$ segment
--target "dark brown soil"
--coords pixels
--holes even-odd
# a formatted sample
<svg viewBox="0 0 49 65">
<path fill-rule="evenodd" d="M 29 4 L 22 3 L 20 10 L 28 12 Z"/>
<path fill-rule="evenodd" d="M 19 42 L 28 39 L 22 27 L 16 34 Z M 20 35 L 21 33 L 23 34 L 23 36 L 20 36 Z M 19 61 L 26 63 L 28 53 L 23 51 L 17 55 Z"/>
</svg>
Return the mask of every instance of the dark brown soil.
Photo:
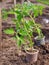
<svg viewBox="0 0 49 65">
<path fill-rule="evenodd" d="M 2 43 L 0 43 L 0 65 L 49 65 L 49 42 L 46 42 L 45 46 L 39 46 L 39 47 L 36 46 L 34 47 L 35 48 L 39 50 L 39 55 L 38 55 L 38 59 L 37 62 L 34 63 L 32 63 L 32 60 L 31 63 L 30 63 L 26 61 L 26 53 L 25 52 L 21 51 L 21 53 L 17 51 L 16 41 L 15 40 L 11 39 L 11 35 L 8 36 L 8 35 L 5 35 L 4 33 L 2 33 L 2 36 L 4 36 L 2 37 Z M 15 24 L 12 23 L 11 25 L 10 20 L 8 20 L 8 24 L 7 21 L 6 22 L 4 20 L 2 24 L 2 30 L 11 27 L 15 28 Z M 48 37 L 49 38 L 49 24 L 48 27 L 45 27 L 45 24 L 44 27 L 42 28 L 42 30 L 46 37 L 47 36 L 46 38 Z M 38 17 L 38 19 L 36 19 L 38 21 L 39 24 L 39 21 L 41 21 L 42 19 L 41 15 L 40 17 Z M 45 16 L 45 15 L 48 16 L 49 19 L 49 15 L 48 14 L 49 12 L 47 13 L 47 11 L 45 9 L 46 13 L 43 14 Z M 3 6 L 8 8 L 8 6 L 10 7 L 11 6 L 11 4 L 8 5 L 7 7 L 6 4 Z M 3 5 L 3 3 L 0 4 L 1 6 L 0 7 L 3 7 L 2 5 Z M 32 0 L 31 0 L 32 1 Z M 35 2 L 35 1 L 34 2 Z M 48 11 L 49 11 L 49 10 Z M 41 23 L 41 22 L 40 23 Z M 48 39 L 49 40 L 49 39 Z M 32 64 L 31 63 L 32 63 Z"/>
<path fill-rule="evenodd" d="M 41 46 L 39 47 L 35 46 L 35 48 L 39 50 L 39 53 L 37 62 L 32 64 L 26 61 L 26 53 L 22 51 L 20 51 L 22 52 L 18 54 L 17 48 L 15 40 L 14 40 L 11 38 L 7 39 L 4 39 L 1 45 L 0 46 L 0 65 L 49 65 L 49 43 L 45 43 L 47 44 L 45 46 Z M 32 61 L 31 60 L 31 62 L 32 62 Z"/>
<path fill-rule="evenodd" d="M 35 49 L 36 47 L 39 51 L 38 59 L 37 62 L 36 62 L 32 64 L 31 64 L 32 62 L 31 60 L 31 63 L 27 62 L 26 59 L 26 52 L 25 54 L 22 50 L 21 53 L 18 54 L 16 43 L 13 39 L 9 38 L 12 36 L 10 35 L 5 35 L 3 32 L 3 40 L 2 38 L 3 41 L 1 45 L 0 46 L 0 65 L 45 65 L 49 65 L 49 42 L 47 42 L 45 46 L 41 46 L 39 47 L 35 46 Z M 3 25 L 3 29 L 7 28 L 4 23 Z M 9 27 L 14 27 L 15 25 L 10 26 L 12 25 L 9 26 L 7 23 L 6 25 Z M 45 30 L 44 29 L 44 31 L 45 31 Z M 47 35 L 47 32 L 46 33 Z"/>
<path fill-rule="evenodd" d="M 3 41 L 0 47 L 0 65 L 49 65 L 49 42 L 48 43 L 47 42 L 45 46 L 40 46 L 40 47 L 35 46 L 35 48 L 39 50 L 39 55 L 38 55 L 38 59 L 37 62 L 35 62 L 35 63 L 31 64 L 33 62 L 31 61 L 31 63 L 30 63 L 26 61 L 26 53 L 25 52 L 21 51 L 21 53 L 18 54 L 16 43 L 13 39 L 10 38 L 11 37 L 11 35 L 5 35 L 5 33 L 3 33 Z M 10 27 L 12 27 L 15 28 L 15 24 L 12 23 L 12 24 L 10 23 L 10 19 L 8 23 L 7 22 L 5 22 L 2 24 L 3 30 Z M 48 34 L 49 32 L 47 33 L 47 31 L 46 30 L 47 30 L 47 29 L 43 29 L 43 31 L 46 31 L 46 34 Z M 38 21 L 43 19 L 40 19 L 40 17 L 38 18 Z M 45 35 L 48 36 L 48 35 Z M 49 30 L 49 29 L 48 29 Z M 45 33 L 45 32 L 44 32 Z"/>
</svg>

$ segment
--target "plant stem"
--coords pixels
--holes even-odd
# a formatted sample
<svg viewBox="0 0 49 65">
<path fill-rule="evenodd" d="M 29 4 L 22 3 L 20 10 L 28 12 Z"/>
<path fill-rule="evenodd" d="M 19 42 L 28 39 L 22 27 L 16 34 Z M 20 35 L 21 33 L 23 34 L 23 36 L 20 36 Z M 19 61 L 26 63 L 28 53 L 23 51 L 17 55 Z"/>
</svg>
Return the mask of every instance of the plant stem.
<svg viewBox="0 0 49 65">
<path fill-rule="evenodd" d="M 32 20 L 37 31 L 38 31 L 39 27 L 37 27 L 37 26 L 34 19 L 31 15 L 29 15 Z M 38 32 L 39 37 L 40 36 L 40 32 Z"/>
<path fill-rule="evenodd" d="M 33 44 L 30 34 L 28 32 L 28 31 L 24 23 L 25 22 L 23 18 L 22 22 L 24 25 L 26 31 L 28 35 L 29 41 L 30 39 L 30 44 L 29 45 L 31 49 Z"/>
</svg>

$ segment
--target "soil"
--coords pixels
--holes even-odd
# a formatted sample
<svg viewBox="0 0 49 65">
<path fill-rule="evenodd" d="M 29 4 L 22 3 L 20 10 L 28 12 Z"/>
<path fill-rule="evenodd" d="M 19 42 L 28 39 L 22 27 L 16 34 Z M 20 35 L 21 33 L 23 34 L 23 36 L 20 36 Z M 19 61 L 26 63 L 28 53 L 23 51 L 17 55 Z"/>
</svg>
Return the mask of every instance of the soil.
<svg viewBox="0 0 49 65">
<path fill-rule="evenodd" d="M 12 37 L 12 35 L 6 35 L 6 34 L 2 32 L 2 43 L 0 45 L 0 65 L 45 65 L 49 65 L 49 24 L 46 28 L 45 24 L 44 26 L 41 27 L 43 27 L 42 30 L 47 39 L 46 42 L 47 43 L 43 46 L 34 46 L 34 48 L 39 50 L 39 53 L 37 62 L 36 62 L 32 64 L 31 64 L 32 62 L 31 60 L 31 63 L 27 62 L 26 59 L 26 53 L 24 51 L 18 52 L 16 44 L 16 41 L 10 37 Z M 2 31 L 7 28 L 11 27 L 15 28 L 15 24 L 12 23 L 11 25 L 11 18 L 10 21 L 9 19 L 7 23 L 7 21 L 3 21 L 2 24 Z M 38 23 L 40 22 L 40 24 L 43 17 L 44 16 L 49 18 L 48 12 L 49 13 L 48 11 L 47 13 L 47 9 L 49 12 L 49 9 L 47 8 L 42 16 L 40 16 L 35 20 L 39 22 Z M 2 4 L 1 2 L 0 6 Z M 11 6 L 10 4 L 9 7 Z M 5 4 L 4 6 L 6 6 Z M 2 5 L 1 7 L 3 7 Z M 47 41 L 48 39 L 48 43 Z M 7 7 L 8 7 L 8 6 L 7 5 Z M 45 12 L 46 12 L 46 13 L 45 14 Z"/>
<path fill-rule="evenodd" d="M 38 55 L 38 59 L 37 62 L 34 63 L 32 63 L 32 60 L 31 63 L 27 62 L 27 60 L 26 60 L 26 53 L 25 52 L 21 51 L 21 53 L 18 54 L 16 43 L 14 40 L 10 40 L 10 37 L 13 37 L 11 35 L 7 35 L 5 33 L 3 33 L 3 37 L 2 37 L 3 42 L 2 42 L 2 46 L 0 46 L 0 65 L 49 65 L 49 42 L 47 42 L 45 46 L 40 46 L 40 47 L 35 46 L 35 48 L 39 50 L 39 55 Z M 8 25 L 8 24 L 6 24 L 7 26 L 5 26 L 5 24 L 3 24 L 3 29 L 5 29 L 5 28 L 13 27 L 14 29 L 15 25 L 12 24 L 12 25 Z M 49 32 L 48 31 L 49 31 L 49 28 L 48 31 L 47 31 L 47 29 L 46 30 L 45 29 L 42 29 L 44 34 L 49 37 L 48 34 Z M 9 40 L 8 40 L 9 37 Z M 39 20 L 39 18 L 38 19 Z M 45 34 L 45 33 L 47 33 Z M 9 24 L 10 24 L 10 23 Z M 47 32 L 48 32 L 48 33 Z M 47 34 L 47 35 L 46 35 Z M 31 64 L 32 63 L 32 64 Z"/>
<path fill-rule="evenodd" d="M 34 46 L 34 48 L 39 50 L 39 55 L 38 55 L 38 59 L 37 62 L 33 63 L 33 64 L 30 63 L 26 61 L 26 53 L 22 51 L 20 53 L 17 51 L 16 41 L 11 38 L 8 38 L 3 40 L 2 44 L 0 45 L 0 65 L 49 65 L 49 43 L 46 43 L 46 45 L 45 46 L 40 46 L 40 47 Z M 33 62 L 31 61 L 31 62 Z M 19 54 L 18 54 L 19 53 Z"/>
</svg>

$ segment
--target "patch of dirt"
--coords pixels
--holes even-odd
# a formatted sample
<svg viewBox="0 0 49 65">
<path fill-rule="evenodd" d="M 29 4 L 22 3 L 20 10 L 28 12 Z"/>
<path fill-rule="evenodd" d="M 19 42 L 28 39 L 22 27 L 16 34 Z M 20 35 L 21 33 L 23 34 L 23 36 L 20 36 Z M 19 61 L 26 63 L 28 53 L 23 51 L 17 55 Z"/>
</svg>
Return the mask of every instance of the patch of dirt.
<svg viewBox="0 0 49 65">
<path fill-rule="evenodd" d="M 26 53 L 22 51 L 21 50 L 21 54 L 19 55 L 17 50 L 16 41 L 11 38 L 7 39 L 4 39 L 2 43 L 2 45 L 0 45 L 0 65 L 49 65 L 49 43 L 45 43 L 47 44 L 44 46 L 36 47 L 38 46 L 33 47 L 39 50 L 39 53 L 37 62 L 36 62 L 32 64 L 26 61 L 26 56 L 25 55 Z M 32 61 L 31 60 L 31 62 L 32 62 Z"/>
<path fill-rule="evenodd" d="M 5 35 L 3 32 L 2 35 L 3 36 L 2 39 L 2 43 L 0 45 L 0 65 L 49 65 L 49 42 L 45 44 L 47 45 L 43 46 L 38 46 L 40 47 L 35 46 L 34 48 L 38 49 L 39 51 L 38 59 L 37 62 L 32 64 L 26 61 L 26 56 L 25 55 L 26 53 L 22 51 L 21 50 L 21 54 L 19 55 L 17 50 L 16 41 L 10 38 L 12 36 L 10 35 L 11 36 Z M 3 30 L 7 28 L 11 27 L 15 28 L 15 25 L 13 23 L 12 26 L 9 19 L 7 24 L 7 21 L 5 24 L 5 21 L 3 22 L 2 27 Z M 49 37 L 49 28 L 48 30 L 46 29 L 42 29 L 43 33 L 47 36 Z M 41 22 L 42 18 L 41 16 L 37 19 L 38 23 L 40 22 L 41 24 L 40 20 Z M 6 8 L 11 6 L 11 3 L 9 6 L 3 5 L 7 7 Z M 2 6 L 0 6 L 0 7 L 4 7 Z M 48 17 L 49 19 L 49 14 Z M 45 12 L 47 13 L 47 11 Z M 31 1 L 32 1 L 33 0 L 31 0 Z M 3 3 L 2 2 L 2 4 L 3 4 Z M 49 12 L 48 11 L 48 13 L 49 13 Z M 44 15 L 45 15 L 45 14 L 44 13 Z M 48 14 L 46 14 L 46 15 L 47 15 Z M 49 26 L 49 25 L 48 24 L 48 26 Z M 44 28 L 45 28 L 45 27 L 44 26 Z M 32 62 L 32 61 L 31 60 L 31 62 Z"/>
</svg>

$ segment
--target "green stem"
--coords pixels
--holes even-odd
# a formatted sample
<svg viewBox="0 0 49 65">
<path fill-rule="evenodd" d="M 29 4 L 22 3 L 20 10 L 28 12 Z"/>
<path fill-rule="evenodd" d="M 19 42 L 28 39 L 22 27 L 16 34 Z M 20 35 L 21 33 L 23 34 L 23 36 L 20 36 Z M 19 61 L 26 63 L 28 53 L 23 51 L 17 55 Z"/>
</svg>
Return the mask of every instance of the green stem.
<svg viewBox="0 0 49 65">
<path fill-rule="evenodd" d="M 34 24 L 35 27 L 37 31 L 38 31 L 39 28 L 38 26 L 37 28 L 37 26 L 34 19 L 31 15 L 29 15 Z M 39 31 L 38 33 L 39 37 L 40 35 Z"/>
<path fill-rule="evenodd" d="M 24 23 L 25 22 L 24 19 L 22 21 L 24 25 L 25 29 L 27 32 L 28 37 L 30 41 L 30 45 L 29 43 L 30 48 L 31 48 L 33 44 L 30 34 L 29 34 L 27 29 Z"/>
</svg>

